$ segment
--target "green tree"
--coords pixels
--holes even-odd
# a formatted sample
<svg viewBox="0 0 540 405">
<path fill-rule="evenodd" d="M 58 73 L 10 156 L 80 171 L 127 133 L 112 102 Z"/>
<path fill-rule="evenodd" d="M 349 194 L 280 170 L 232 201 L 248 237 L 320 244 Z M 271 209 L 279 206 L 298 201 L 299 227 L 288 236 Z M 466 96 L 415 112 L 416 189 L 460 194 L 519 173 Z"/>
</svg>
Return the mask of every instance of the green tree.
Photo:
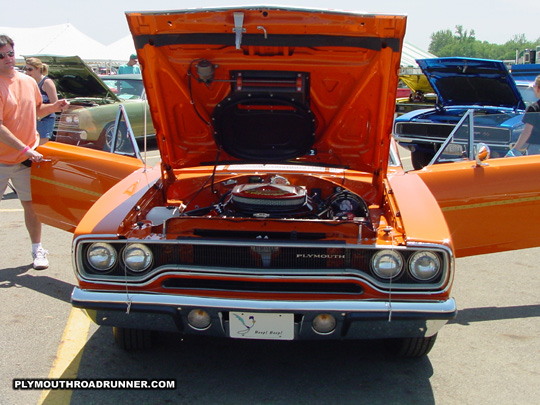
<svg viewBox="0 0 540 405">
<path fill-rule="evenodd" d="M 450 30 L 439 31 L 431 36 L 432 41 L 428 50 L 438 56 L 454 56 L 477 57 L 477 42 L 474 30 L 468 31 L 464 29 L 461 25 L 455 26 L 455 33 L 451 34 Z M 438 40 L 435 43 L 434 40 Z"/>
<path fill-rule="evenodd" d="M 536 49 L 536 46 L 540 45 L 540 37 L 535 41 L 528 41 L 524 34 L 517 34 L 504 44 L 493 44 L 486 41 L 477 41 L 474 30 L 466 30 L 462 25 L 457 25 L 454 32 L 448 29 L 435 32 L 431 36 L 431 41 L 428 51 L 440 57 L 452 56 L 463 57 L 470 57 L 512 61 L 516 59 L 516 52 L 521 52 L 526 49 Z"/>
<path fill-rule="evenodd" d="M 454 36 L 451 30 L 447 29 L 448 30 L 442 30 L 432 34 L 431 37 L 431 42 L 428 49 L 431 53 L 438 55 L 440 54 L 440 50 L 450 45 L 455 41 Z"/>
<path fill-rule="evenodd" d="M 457 24 L 456 28 L 456 32 L 455 36 L 459 42 L 466 43 L 471 43 L 476 41 L 475 34 L 474 30 L 471 30 L 470 33 L 463 29 L 463 26 Z"/>
</svg>

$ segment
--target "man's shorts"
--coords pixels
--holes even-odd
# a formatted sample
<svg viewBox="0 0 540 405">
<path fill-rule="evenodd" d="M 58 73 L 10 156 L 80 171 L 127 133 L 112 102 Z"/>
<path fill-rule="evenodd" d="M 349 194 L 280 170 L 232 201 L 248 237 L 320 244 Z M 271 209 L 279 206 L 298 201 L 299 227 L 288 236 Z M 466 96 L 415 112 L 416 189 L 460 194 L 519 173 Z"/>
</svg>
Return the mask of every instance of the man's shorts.
<svg viewBox="0 0 540 405">
<path fill-rule="evenodd" d="M 12 164 L 14 165 L 0 163 L 0 195 L 2 197 L 6 190 L 8 183 L 10 180 L 17 193 L 18 197 L 21 201 L 32 201 L 30 180 L 31 168 L 21 164 Z"/>
</svg>

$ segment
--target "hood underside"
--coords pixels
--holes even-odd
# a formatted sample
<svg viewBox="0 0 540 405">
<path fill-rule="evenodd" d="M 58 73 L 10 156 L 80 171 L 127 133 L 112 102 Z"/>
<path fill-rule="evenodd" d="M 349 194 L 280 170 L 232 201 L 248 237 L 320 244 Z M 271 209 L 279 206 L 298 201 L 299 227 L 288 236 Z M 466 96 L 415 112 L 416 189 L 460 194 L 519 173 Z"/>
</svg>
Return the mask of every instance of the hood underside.
<svg viewBox="0 0 540 405">
<path fill-rule="evenodd" d="M 444 107 L 449 106 L 460 106 L 473 105 L 502 107 L 518 109 L 525 109 L 522 98 L 508 70 L 502 61 L 468 58 L 449 58 L 418 59 L 417 62 L 438 96 L 438 104 Z"/>
<path fill-rule="evenodd" d="M 127 19 L 137 50 L 163 163 L 173 168 L 237 161 L 258 162 L 294 162 L 340 166 L 372 173 L 381 178 L 385 172 L 388 159 L 402 44 L 406 20 L 404 16 L 378 15 L 271 7 L 240 7 L 219 9 L 200 9 L 160 12 L 127 12 Z"/>
<path fill-rule="evenodd" d="M 400 75 L 399 77 L 411 91 L 416 92 L 421 92 L 425 94 L 428 93 L 434 93 L 434 91 L 430 84 L 425 75 L 421 74 L 410 74 L 408 75 Z"/>
<path fill-rule="evenodd" d="M 38 58 L 48 66 L 48 76 L 54 80 L 56 87 L 62 98 L 72 99 L 77 98 L 108 98 L 115 101 L 119 101 L 115 94 L 105 84 L 79 56 L 40 55 L 26 55 L 26 57 L 32 56 Z"/>
</svg>

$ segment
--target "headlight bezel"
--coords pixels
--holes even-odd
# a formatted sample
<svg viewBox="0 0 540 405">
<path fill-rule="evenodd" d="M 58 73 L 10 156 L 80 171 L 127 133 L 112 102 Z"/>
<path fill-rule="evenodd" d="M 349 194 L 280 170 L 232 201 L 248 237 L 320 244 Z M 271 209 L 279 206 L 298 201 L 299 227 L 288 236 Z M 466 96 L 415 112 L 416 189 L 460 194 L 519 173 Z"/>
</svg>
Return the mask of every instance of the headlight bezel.
<svg viewBox="0 0 540 405">
<path fill-rule="evenodd" d="M 148 270 L 152 266 L 154 259 L 152 250 L 145 244 L 139 243 L 129 243 L 124 246 L 121 253 L 122 263 L 126 270 L 134 274 L 141 274 Z M 137 250 L 144 253 L 138 257 L 144 256 L 142 267 L 139 268 L 133 263 L 130 264 L 130 259 L 134 259 L 132 257 L 130 258 L 126 256 L 136 251 Z"/>
<path fill-rule="evenodd" d="M 420 250 L 411 254 L 408 260 L 408 269 L 409 273 L 414 280 L 418 282 L 424 283 L 428 283 L 436 278 L 440 275 L 442 271 L 443 265 L 439 256 L 434 252 L 427 250 Z M 415 265 L 414 262 L 421 259 L 420 256 L 429 257 L 436 265 L 437 269 L 428 277 L 420 277 L 415 269 Z"/>
<path fill-rule="evenodd" d="M 404 265 L 405 261 L 402 254 L 399 251 L 391 249 L 383 249 L 374 253 L 370 261 L 370 267 L 372 272 L 378 279 L 386 281 L 391 280 L 396 280 L 404 274 Z M 383 259 L 384 257 L 393 258 L 398 268 L 392 275 L 386 275 L 382 273 L 380 263 L 377 266 L 377 259 Z"/>
<path fill-rule="evenodd" d="M 64 114 L 61 119 L 60 123 L 67 126 L 74 127 L 78 127 L 80 123 L 80 119 L 78 115 L 79 114 L 71 113 L 64 113 Z"/>
<path fill-rule="evenodd" d="M 96 242 L 89 245 L 86 251 L 86 260 L 90 267 L 94 270 L 100 274 L 106 274 L 110 272 L 114 269 L 118 262 L 118 252 L 112 244 L 105 242 Z M 99 266 L 96 261 L 92 259 L 91 255 L 96 249 L 101 249 L 102 251 L 107 253 L 108 259 L 108 264 L 104 266 Z"/>
</svg>

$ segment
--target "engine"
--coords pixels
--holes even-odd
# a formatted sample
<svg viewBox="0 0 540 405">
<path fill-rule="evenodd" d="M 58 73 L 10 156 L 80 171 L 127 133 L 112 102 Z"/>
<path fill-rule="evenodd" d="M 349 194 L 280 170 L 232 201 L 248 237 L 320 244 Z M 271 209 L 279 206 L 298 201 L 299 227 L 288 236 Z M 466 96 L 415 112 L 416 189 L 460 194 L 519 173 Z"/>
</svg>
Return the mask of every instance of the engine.
<svg viewBox="0 0 540 405">
<path fill-rule="evenodd" d="M 315 213 L 312 198 L 308 196 L 305 188 L 284 184 L 260 183 L 262 184 L 249 184 L 237 185 L 228 196 L 223 206 L 222 211 L 225 215 L 264 217 L 312 217 Z"/>
<path fill-rule="evenodd" d="M 187 216 L 211 216 L 253 218 L 310 219 L 351 220 L 358 218 L 369 219 L 369 209 L 365 201 L 358 195 L 348 190 L 338 186 L 326 184 L 323 192 L 323 187 L 314 187 L 310 189 L 305 186 L 291 184 L 287 178 L 277 175 L 268 179 L 263 177 L 252 176 L 241 184 L 227 184 L 228 190 L 221 194 L 219 202 L 206 206 L 200 206 L 188 201 L 186 206 L 155 207 L 148 213 L 147 217 L 154 225 L 161 224 L 163 220 L 174 217 Z M 204 189 L 209 193 L 209 187 Z"/>
<path fill-rule="evenodd" d="M 291 185 L 285 177 L 279 176 L 274 176 L 268 182 L 261 178 L 251 178 L 250 183 L 235 185 L 231 191 L 223 198 L 221 203 L 213 207 L 218 215 L 239 217 L 278 218 L 342 219 L 349 220 L 358 217 L 368 217 L 368 206 L 361 197 L 339 187 L 335 187 L 331 195 L 325 199 L 321 198 L 321 189 L 308 190 L 305 186 Z"/>
</svg>

